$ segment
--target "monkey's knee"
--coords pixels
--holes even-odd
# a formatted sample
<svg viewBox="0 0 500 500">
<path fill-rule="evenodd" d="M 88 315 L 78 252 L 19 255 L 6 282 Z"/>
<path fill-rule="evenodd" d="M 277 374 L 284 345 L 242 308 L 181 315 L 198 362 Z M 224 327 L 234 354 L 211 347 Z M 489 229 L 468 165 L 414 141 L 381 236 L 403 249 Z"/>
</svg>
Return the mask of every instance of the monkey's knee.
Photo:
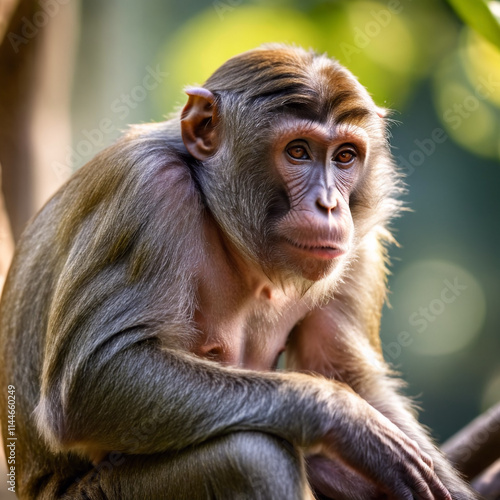
<svg viewBox="0 0 500 500">
<path fill-rule="evenodd" d="M 270 435 L 258 432 L 236 432 L 206 442 L 198 446 L 174 453 L 144 456 L 127 456 L 121 466 L 108 469 L 101 469 L 99 477 L 99 486 L 105 494 L 105 498 L 125 500 L 138 498 L 188 500 L 198 499 L 223 500 L 303 500 L 313 498 L 306 479 L 304 461 L 301 453 L 286 441 Z"/>
<path fill-rule="evenodd" d="M 215 498 L 256 499 L 277 499 L 281 498 L 303 500 L 307 498 L 312 498 L 306 477 L 303 457 L 301 453 L 288 442 L 275 436 L 258 432 L 238 432 L 223 437 L 213 450 L 217 470 L 211 483 Z M 232 495 L 226 495 L 228 484 L 233 492 Z"/>
</svg>

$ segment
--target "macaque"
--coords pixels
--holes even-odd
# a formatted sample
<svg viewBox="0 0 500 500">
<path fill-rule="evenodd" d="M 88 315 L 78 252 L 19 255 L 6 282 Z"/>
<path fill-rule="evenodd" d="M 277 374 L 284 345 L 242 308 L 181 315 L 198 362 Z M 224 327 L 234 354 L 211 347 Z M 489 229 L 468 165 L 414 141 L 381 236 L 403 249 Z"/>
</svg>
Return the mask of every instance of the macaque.
<svg viewBox="0 0 500 500">
<path fill-rule="evenodd" d="M 24 232 L 7 279 L 1 305 L 1 416 L 6 415 L 6 385 L 15 386 L 17 492 L 21 499 L 201 499 L 470 500 L 477 497 L 441 455 L 417 421 L 410 402 L 398 393 L 401 384 L 383 360 L 378 333 L 382 306 L 386 295 L 386 245 L 393 240 L 387 225 L 400 209 L 402 184 L 389 152 L 386 113 L 376 106 L 365 89 L 343 66 L 321 54 L 280 45 L 267 45 L 229 59 L 200 87 L 188 87 L 186 107 L 164 123 L 133 126 L 125 136 L 81 168 L 37 215 Z M 284 370 L 275 369 L 282 352 L 287 363 Z M 2 419 L 4 442 L 8 438 L 6 421 Z"/>
</svg>

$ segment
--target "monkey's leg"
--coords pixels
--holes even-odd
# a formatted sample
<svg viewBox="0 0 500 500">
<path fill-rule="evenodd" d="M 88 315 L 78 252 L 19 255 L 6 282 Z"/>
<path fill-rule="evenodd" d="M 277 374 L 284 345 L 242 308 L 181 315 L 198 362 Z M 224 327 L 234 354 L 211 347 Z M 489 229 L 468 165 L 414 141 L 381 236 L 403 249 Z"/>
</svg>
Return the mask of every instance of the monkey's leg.
<svg viewBox="0 0 500 500">
<path fill-rule="evenodd" d="M 236 432 L 206 442 L 200 445 L 175 453 L 164 454 L 127 456 L 121 465 L 97 467 L 101 471 L 89 475 L 68 491 L 67 498 L 133 500 L 137 499 L 160 500 L 310 500 L 314 498 L 306 479 L 303 455 L 282 439 L 259 432 Z"/>
</svg>

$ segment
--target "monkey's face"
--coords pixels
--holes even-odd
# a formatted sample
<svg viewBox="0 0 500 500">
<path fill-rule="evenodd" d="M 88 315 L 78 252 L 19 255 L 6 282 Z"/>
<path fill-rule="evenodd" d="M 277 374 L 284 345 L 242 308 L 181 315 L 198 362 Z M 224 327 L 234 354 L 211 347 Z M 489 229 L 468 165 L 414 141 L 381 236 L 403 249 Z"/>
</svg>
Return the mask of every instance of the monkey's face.
<svg viewBox="0 0 500 500">
<path fill-rule="evenodd" d="M 349 204 L 351 194 L 362 174 L 367 146 L 367 135 L 360 127 L 325 124 L 291 117 L 281 122 L 276 140 L 271 141 L 274 145 L 273 162 L 287 197 L 287 210 L 275 220 L 271 236 L 272 244 L 275 254 L 283 265 L 309 280 L 316 281 L 327 276 L 344 261 L 351 249 L 354 231 L 354 226 Z"/>
<path fill-rule="evenodd" d="M 355 257 L 354 244 L 376 224 L 382 224 L 399 205 L 394 196 L 399 190 L 386 139 L 385 123 L 380 112 L 362 86 L 340 65 L 326 58 L 311 59 L 304 53 L 303 68 L 294 56 L 276 67 L 244 56 L 224 66 L 207 81 L 217 95 L 204 88 L 188 89 L 189 100 L 181 115 L 182 138 L 187 151 L 200 162 L 196 166 L 198 183 L 207 207 L 225 236 L 241 254 L 263 269 L 273 281 L 285 283 L 290 278 L 295 285 L 308 287 L 313 282 L 329 277 L 335 280 L 349 258 Z M 246 76 L 235 80 L 234 64 L 242 64 L 237 74 Z M 247 81 L 250 76 L 256 79 L 250 87 Z"/>
</svg>

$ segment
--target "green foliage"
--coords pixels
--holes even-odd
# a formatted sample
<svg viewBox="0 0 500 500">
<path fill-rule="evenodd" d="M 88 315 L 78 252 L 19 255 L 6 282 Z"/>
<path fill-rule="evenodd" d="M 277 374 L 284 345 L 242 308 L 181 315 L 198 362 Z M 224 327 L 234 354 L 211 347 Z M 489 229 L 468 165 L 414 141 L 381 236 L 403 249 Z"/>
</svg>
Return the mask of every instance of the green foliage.
<svg viewBox="0 0 500 500">
<path fill-rule="evenodd" d="M 448 1 L 463 21 L 483 36 L 489 41 L 500 48 L 500 25 L 499 21 L 495 16 L 490 6 L 493 5 L 493 2 L 488 3 L 483 0 L 448 0 Z"/>
<path fill-rule="evenodd" d="M 401 109 L 418 81 L 427 76 L 435 63 L 456 42 L 456 28 L 451 17 L 440 2 L 421 0 L 417 3 L 410 0 L 393 0 L 386 2 L 371 0 L 357 0 L 337 2 L 316 1 L 312 2 L 287 1 L 285 7 L 263 2 L 246 3 L 218 0 L 192 17 L 167 39 L 159 55 L 162 65 L 169 68 L 168 88 L 162 88 L 155 96 L 158 109 L 167 110 L 186 101 L 180 89 L 187 84 L 200 84 L 223 62 L 234 55 L 267 42 L 282 42 L 326 52 L 347 66 L 369 90 L 378 104 L 387 107 Z"/>
</svg>

